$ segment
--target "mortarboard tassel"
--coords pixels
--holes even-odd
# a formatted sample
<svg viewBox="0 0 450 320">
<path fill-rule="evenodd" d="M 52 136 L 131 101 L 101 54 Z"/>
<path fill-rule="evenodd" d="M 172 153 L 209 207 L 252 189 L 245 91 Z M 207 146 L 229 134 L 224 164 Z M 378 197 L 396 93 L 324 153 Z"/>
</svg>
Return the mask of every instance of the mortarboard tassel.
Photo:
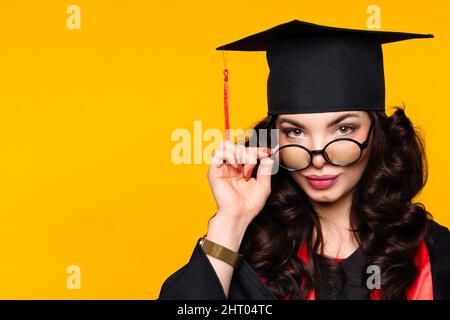
<svg viewBox="0 0 450 320">
<path fill-rule="evenodd" d="M 224 72 L 223 70 L 224 78 L 224 106 L 225 124 L 226 140 L 230 141 L 230 137 L 229 128 L 230 130 L 229 121 L 229 97 L 228 76 L 228 72 L 225 51 L 223 56 L 224 60 Z"/>
</svg>

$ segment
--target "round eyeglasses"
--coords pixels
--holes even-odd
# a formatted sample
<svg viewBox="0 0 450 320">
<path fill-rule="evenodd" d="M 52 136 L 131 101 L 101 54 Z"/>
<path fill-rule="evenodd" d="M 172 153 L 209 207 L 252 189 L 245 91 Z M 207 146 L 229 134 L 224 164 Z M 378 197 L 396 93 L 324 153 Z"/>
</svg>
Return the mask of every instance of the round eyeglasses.
<svg viewBox="0 0 450 320">
<path fill-rule="evenodd" d="M 273 156 L 276 159 L 277 152 L 279 152 L 279 165 L 283 168 L 289 171 L 297 171 L 307 169 L 312 163 L 313 155 L 321 154 L 327 162 L 335 166 L 346 167 L 356 162 L 361 158 L 363 150 L 367 148 L 373 124 L 371 124 L 366 140 L 362 143 L 350 138 L 341 138 L 328 142 L 322 150 L 310 150 L 303 146 L 302 145 L 294 144 L 285 145 L 276 150 Z"/>
</svg>

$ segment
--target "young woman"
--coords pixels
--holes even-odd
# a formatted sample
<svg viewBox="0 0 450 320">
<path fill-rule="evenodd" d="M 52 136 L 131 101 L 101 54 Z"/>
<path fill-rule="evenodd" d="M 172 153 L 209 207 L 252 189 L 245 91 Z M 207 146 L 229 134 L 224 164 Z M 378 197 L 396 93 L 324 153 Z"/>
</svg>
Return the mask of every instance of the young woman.
<svg viewBox="0 0 450 320">
<path fill-rule="evenodd" d="M 255 125 L 255 134 L 260 135 L 260 129 L 276 129 L 275 141 L 258 139 L 259 146 L 241 145 L 223 142 L 216 151 L 208 172 L 208 178 L 219 210 L 209 222 L 207 235 L 198 242 L 189 262 L 166 280 L 161 288 L 160 299 L 450 299 L 450 231 L 433 221 L 423 204 L 412 201 L 426 183 L 427 171 L 423 142 L 401 107 L 389 116 L 385 113 L 380 39 L 400 40 L 421 36 L 402 33 L 377 33 L 359 30 L 361 36 L 355 37 L 355 29 L 342 36 L 343 29 L 319 26 L 295 20 L 223 47 L 238 50 L 267 50 L 270 69 L 268 88 L 269 111 L 267 117 Z M 305 33 L 315 34 L 305 40 Z"/>
</svg>

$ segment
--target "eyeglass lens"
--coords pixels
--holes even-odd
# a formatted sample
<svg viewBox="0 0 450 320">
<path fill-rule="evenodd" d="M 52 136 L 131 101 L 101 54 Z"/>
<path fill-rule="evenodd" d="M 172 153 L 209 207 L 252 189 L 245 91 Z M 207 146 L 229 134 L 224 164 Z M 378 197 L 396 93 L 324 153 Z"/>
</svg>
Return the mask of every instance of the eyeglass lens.
<svg viewBox="0 0 450 320">
<path fill-rule="evenodd" d="M 342 166 L 346 166 L 358 160 L 361 155 L 361 148 L 355 142 L 347 140 L 339 140 L 331 143 L 324 149 L 324 156 L 327 161 L 335 165 Z M 312 160 L 309 152 L 301 146 L 289 146 L 279 150 L 280 154 L 280 158 L 282 165 L 290 169 L 297 170 L 303 169 L 309 166 Z"/>
</svg>

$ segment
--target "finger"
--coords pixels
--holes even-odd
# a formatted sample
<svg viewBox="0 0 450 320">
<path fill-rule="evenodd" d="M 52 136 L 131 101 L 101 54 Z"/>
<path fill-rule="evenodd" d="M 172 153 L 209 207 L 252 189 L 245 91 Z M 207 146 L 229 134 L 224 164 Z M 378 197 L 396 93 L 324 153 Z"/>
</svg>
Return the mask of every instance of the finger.
<svg viewBox="0 0 450 320">
<path fill-rule="evenodd" d="M 239 154 L 238 145 L 237 145 L 230 141 L 226 140 L 223 145 L 225 151 L 225 155 L 224 159 L 227 160 L 227 163 L 233 165 L 231 166 L 239 171 L 240 171 L 240 167 L 238 159 L 239 158 Z"/>
<path fill-rule="evenodd" d="M 260 162 L 257 172 L 257 176 L 256 180 L 265 186 L 269 191 L 271 186 L 270 184 L 271 182 L 271 177 L 273 162 L 274 162 L 271 158 L 267 157 L 264 157 Z"/>
<path fill-rule="evenodd" d="M 244 176 L 246 179 L 247 180 L 250 178 L 251 174 L 257 163 L 257 153 L 250 150 L 247 150 L 246 154 L 247 160 L 245 166 L 244 164 L 243 172 Z"/>
<path fill-rule="evenodd" d="M 224 164 L 226 163 L 226 158 L 225 153 L 226 155 L 226 150 L 225 141 L 222 141 L 217 147 L 214 151 L 214 153 L 211 159 L 211 163 L 214 168 L 219 168 Z"/>
<path fill-rule="evenodd" d="M 272 154 L 272 149 L 267 147 L 248 147 L 248 152 L 256 154 L 257 158 L 260 159 L 264 157 L 266 157 Z"/>
<path fill-rule="evenodd" d="M 246 147 L 245 145 L 241 144 L 235 144 L 232 142 L 227 140 L 223 142 L 224 149 L 232 151 L 236 153 L 236 158 L 238 162 L 242 164 L 248 162 L 247 158 L 248 152 L 252 153 L 256 153 L 257 157 L 258 158 L 262 158 L 267 156 L 271 154 L 272 153 L 272 149 L 267 147 Z"/>
<path fill-rule="evenodd" d="M 231 165 L 231 166 L 237 170 L 239 170 L 239 164 L 238 166 L 236 157 L 235 152 L 232 151 L 234 150 L 226 150 L 224 154 L 224 163 Z"/>
<path fill-rule="evenodd" d="M 243 167 L 245 162 L 246 156 L 245 152 L 246 154 L 245 146 L 240 144 L 237 144 L 234 146 L 235 150 L 235 155 L 237 162 L 239 172 L 242 173 L 243 171 Z"/>
<path fill-rule="evenodd" d="M 269 148 L 263 147 L 250 147 L 246 148 L 246 156 L 247 158 L 245 162 L 246 164 L 244 167 L 244 176 L 247 180 L 250 178 L 253 171 L 257 163 L 257 159 L 260 158 L 269 157 L 272 152 L 273 151 Z"/>
<path fill-rule="evenodd" d="M 223 164 L 224 166 L 224 151 L 221 145 L 219 145 L 219 146 L 215 151 L 212 158 L 211 159 L 211 167 L 214 168 L 220 168 Z"/>
<path fill-rule="evenodd" d="M 247 155 L 247 151 L 245 146 L 240 144 L 237 144 L 235 145 L 236 149 L 236 157 L 239 164 L 244 164 L 246 163 Z"/>
</svg>

